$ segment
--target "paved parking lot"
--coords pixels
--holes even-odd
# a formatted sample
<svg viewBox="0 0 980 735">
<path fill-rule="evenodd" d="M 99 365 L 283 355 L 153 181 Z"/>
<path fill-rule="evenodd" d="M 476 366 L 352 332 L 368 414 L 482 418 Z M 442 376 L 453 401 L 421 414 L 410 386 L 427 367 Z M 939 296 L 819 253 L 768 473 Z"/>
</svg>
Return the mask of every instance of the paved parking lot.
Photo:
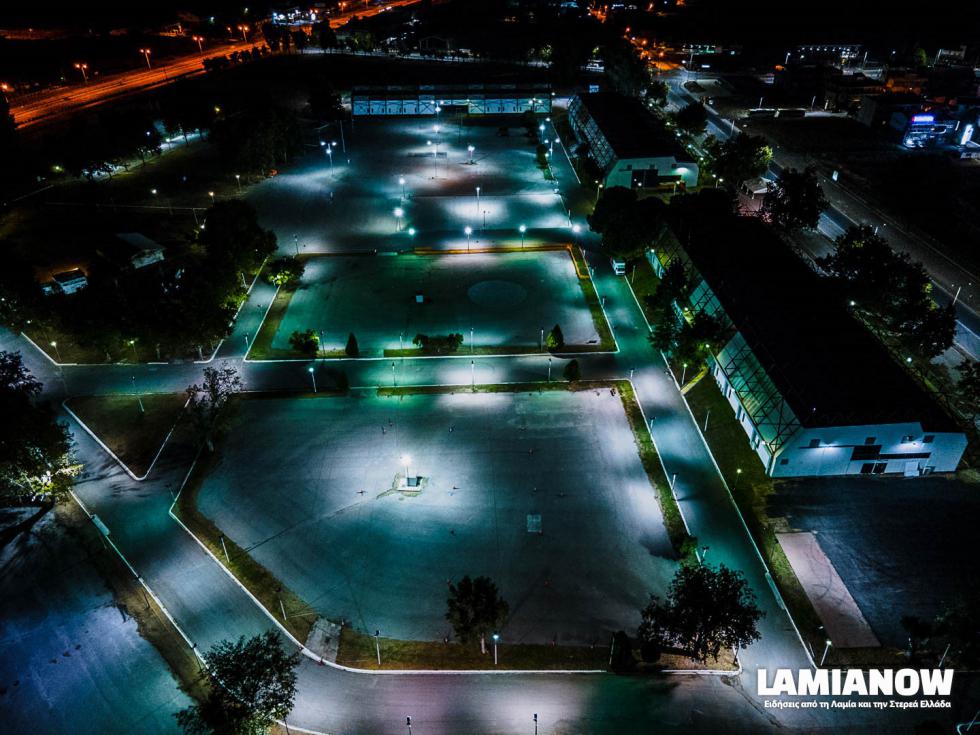
<svg viewBox="0 0 980 735">
<path fill-rule="evenodd" d="M 343 152 L 338 134 L 324 130 L 324 138 L 337 143 L 332 168 L 328 156 L 312 155 L 287 171 L 252 188 L 247 197 L 258 210 L 261 223 L 276 232 L 283 252 L 337 252 L 410 249 L 415 246 L 438 247 L 466 247 L 465 227 L 472 227 L 471 243 L 475 246 L 520 245 L 519 225 L 527 226 L 527 241 L 568 242 L 572 235 L 564 203 L 536 166 L 534 144 L 525 137 L 523 130 L 514 126 L 509 137 L 499 137 L 495 126 L 461 126 L 454 120 L 441 120 L 436 134 L 434 119 L 356 120 L 345 138 L 347 153 Z M 404 211 L 400 220 L 393 215 L 396 207 Z M 474 146 L 472 166 L 468 148 Z"/>
<path fill-rule="evenodd" d="M 778 491 L 769 498 L 769 515 L 787 516 L 791 527 L 816 533 L 821 548 L 829 558 L 882 644 L 904 647 L 908 639 L 899 622 L 903 615 L 917 615 L 929 621 L 963 589 L 964 580 L 975 579 L 980 571 L 976 551 L 977 520 L 980 516 L 980 498 L 975 487 L 939 476 L 916 478 L 814 478 L 780 481 Z"/>
<path fill-rule="evenodd" d="M 343 350 L 349 332 L 355 332 L 363 356 L 378 356 L 385 349 L 411 348 L 415 334 L 442 335 L 456 331 L 464 336 L 463 354 L 471 348 L 521 347 L 531 351 L 540 349 L 541 335 L 559 323 L 567 345 L 598 345 L 599 337 L 581 290 L 573 261 L 566 251 L 544 252 L 376 257 L 329 257 L 313 259 L 307 264 L 302 286 L 294 293 L 271 346 L 288 351 L 290 334 L 312 328 L 322 334 L 322 350 Z M 416 303 L 416 293 L 423 293 L 424 303 Z"/>
<path fill-rule="evenodd" d="M 299 398 L 244 401 L 235 428 L 225 442 L 220 463 L 204 483 L 199 496 L 202 511 L 324 616 L 347 619 L 359 629 L 398 638 L 438 640 L 450 632 L 444 618 L 447 582 L 467 575 L 490 575 L 511 605 L 511 619 L 502 634 L 509 641 L 607 644 L 611 630 L 635 628 L 648 593 L 662 593 L 676 566 L 657 501 L 639 460 L 619 397 L 606 390 L 578 392 L 446 394 L 385 399 L 367 391 L 343 398 Z M 425 477 L 425 487 L 417 498 L 390 491 L 407 463 L 409 474 Z M 528 516 L 541 516 L 541 534 L 528 532 Z"/>
</svg>

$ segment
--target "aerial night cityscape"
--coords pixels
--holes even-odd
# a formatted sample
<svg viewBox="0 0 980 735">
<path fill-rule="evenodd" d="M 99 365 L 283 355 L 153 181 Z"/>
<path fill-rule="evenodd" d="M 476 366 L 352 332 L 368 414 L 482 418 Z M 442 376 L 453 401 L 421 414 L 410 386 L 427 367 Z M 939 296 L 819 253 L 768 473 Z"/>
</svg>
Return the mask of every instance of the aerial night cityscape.
<svg viewBox="0 0 980 735">
<path fill-rule="evenodd" d="M 88 4 L 3 4 L 0 21 L 0 732 L 83 735 L 557 735 L 693 733 L 980 733 L 980 3 L 859 0 L 258 0 L 94 0 Z"/>
</svg>

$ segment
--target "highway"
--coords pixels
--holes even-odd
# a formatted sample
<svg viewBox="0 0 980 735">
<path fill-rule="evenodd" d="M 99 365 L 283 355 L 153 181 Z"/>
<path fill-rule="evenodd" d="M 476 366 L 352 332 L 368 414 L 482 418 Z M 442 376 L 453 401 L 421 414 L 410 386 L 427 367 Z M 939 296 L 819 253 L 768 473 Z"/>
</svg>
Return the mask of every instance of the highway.
<svg viewBox="0 0 980 735">
<path fill-rule="evenodd" d="M 235 42 L 206 49 L 202 52 L 171 59 L 160 65 L 153 64 L 152 53 L 149 58 L 152 68 L 140 68 L 114 75 L 96 78 L 90 75 L 89 80 L 75 85 L 61 87 L 11 100 L 11 111 L 18 127 L 23 129 L 40 125 L 79 111 L 98 106 L 112 100 L 163 86 L 178 79 L 204 73 L 203 60 L 264 45 L 261 34 L 252 32 L 252 40 Z M 393 8 L 410 5 L 420 0 L 394 0 L 385 4 L 343 13 L 330 19 L 330 26 L 336 29 L 355 17 L 369 17 Z"/>
<path fill-rule="evenodd" d="M 935 244 L 906 230 L 892 218 L 883 214 L 859 194 L 846 188 L 818 170 L 818 178 L 830 206 L 821 216 L 818 229 L 827 239 L 821 248 L 815 247 L 812 239 L 807 242 L 811 257 L 819 257 L 831 252 L 833 239 L 844 233 L 849 226 L 864 224 L 876 228 L 896 250 L 907 253 L 914 259 L 922 262 L 933 281 L 937 303 L 944 305 L 956 300 L 957 326 L 956 345 L 973 359 L 980 359 L 980 316 L 977 312 L 980 278 L 944 252 Z M 776 180 L 785 168 L 805 169 L 807 162 L 804 157 L 776 146 L 768 174 Z M 743 131 L 730 120 L 723 117 L 707 104 L 709 132 L 721 141 Z M 684 80 L 676 73 L 668 82 L 669 88 L 668 102 L 677 109 L 698 100 L 683 87 Z"/>
</svg>

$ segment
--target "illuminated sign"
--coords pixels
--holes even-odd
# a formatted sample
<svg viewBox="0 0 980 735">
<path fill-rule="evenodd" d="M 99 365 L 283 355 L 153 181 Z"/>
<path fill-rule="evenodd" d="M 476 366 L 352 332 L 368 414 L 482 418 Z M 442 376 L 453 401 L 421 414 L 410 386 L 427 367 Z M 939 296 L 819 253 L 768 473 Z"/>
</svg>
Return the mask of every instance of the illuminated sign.
<svg viewBox="0 0 980 735">
<path fill-rule="evenodd" d="M 916 115 L 912 117 L 912 122 L 917 123 L 934 122 L 934 115 Z"/>
</svg>

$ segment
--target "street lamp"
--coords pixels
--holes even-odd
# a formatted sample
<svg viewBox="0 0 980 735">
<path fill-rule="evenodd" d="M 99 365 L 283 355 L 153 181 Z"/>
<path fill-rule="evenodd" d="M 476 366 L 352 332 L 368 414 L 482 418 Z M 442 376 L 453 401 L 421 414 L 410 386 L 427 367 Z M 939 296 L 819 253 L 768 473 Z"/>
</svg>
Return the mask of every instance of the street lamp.
<svg viewBox="0 0 980 735">
<path fill-rule="evenodd" d="M 380 641 L 380 630 L 376 629 L 375 634 L 376 643 L 376 647 L 378 666 L 381 666 Z"/>
<path fill-rule="evenodd" d="M 127 341 L 130 346 L 131 346 L 136 362 L 139 362 L 138 354 L 135 347 L 135 339 L 131 339 Z"/>
<path fill-rule="evenodd" d="M 401 222 L 404 215 L 404 210 L 400 207 L 395 208 L 393 213 L 396 219 L 396 232 L 401 231 Z"/>
<path fill-rule="evenodd" d="M 409 472 L 409 466 L 411 461 L 411 457 L 407 454 L 403 454 L 401 457 L 401 461 L 404 466 L 405 470 L 405 477 L 406 485 L 408 484 Z"/>
<path fill-rule="evenodd" d="M 58 349 L 57 342 L 55 341 L 51 341 L 50 344 L 55 350 L 58 358 L 58 362 L 61 363 L 62 359 L 60 355 L 60 350 Z"/>
<path fill-rule="evenodd" d="M 198 44 L 199 48 L 199 53 L 203 53 L 203 48 L 202 44 L 204 39 L 200 36 L 193 36 L 193 40 Z"/>
<path fill-rule="evenodd" d="M 399 183 L 401 187 L 401 198 L 404 200 L 406 197 L 406 193 L 405 189 L 406 181 L 404 177 L 399 177 Z"/>
<path fill-rule="evenodd" d="M 413 237 L 416 233 L 416 229 L 412 227 L 411 226 L 408 230 L 408 234 Z"/>
<path fill-rule="evenodd" d="M 832 645 L 832 641 L 829 639 L 827 639 L 825 645 L 821 658 L 819 666 L 821 667 L 823 666 L 828 653 L 829 649 Z"/>
<path fill-rule="evenodd" d="M 468 145 L 467 149 L 469 156 L 468 165 L 474 165 L 473 156 L 475 149 L 476 148 L 472 145 Z"/>
<path fill-rule="evenodd" d="M 470 246 L 472 229 L 469 225 L 464 228 L 464 233 L 466 234 L 467 240 L 467 251 L 470 251 Z"/>
<path fill-rule="evenodd" d="M 83 77 L 83 80 L 86 84 L 88 80 L 87 75 L 87 71 L 88 65 L 85 63 L 75 63 L 74 67 L 80 71 Z"/>
<path fill-rule="evenodd" d="M 135 375 L 131 376 L 133 390 L 136 395 L 140 412 L 141 414 L 146 412 L 145 411 L 139 392 L 137 392 Z"/>
<path fill-rule="evenodd" d="M 241 192 L 240 178 L 240 174 L 235 174 L 235 177 L 238 188 L 238 191 Z"/>
<path fill-rule="evenodd" d="M 212 206 L 215 202 L 215 192 L 213 191 L 209 191 L 208 194 L 211 200 L 212 204 Z"/>
<path fill-rule="evenodd" d="M 518 227 L 521 235 L 521 248 L 523 251 L 525 242 L 526 225 L 522 224 Z"/>
<path fill-rule="evenodd" d="M 496 666 L 498 662 L 498 653 L 497 648 L 500 637 L 496 632 L 492 635 L 494 654 L 494 665 Z"/>
<path fill-rule="evenodd" d="M 600 196 L 600 195 L 604 187 L 603 183 L 598 183 L 597 187 L 595 204 L 596 203 L 597 206 Z"/>
<path fill-rule="evenodd" d="M 479 186 L 475 186 L 476 194 L 477 213 L 479 216 L 480 208 L 480 191 L 481 187 Z"/>
<path fill-rule="evenodd" d="M 147 64 L 148 69 L 153 69 L 150 62 L 150 58 L 151 50 L 148 48 L 142 48 L 138 51 L 143 54 Z"/>
<path fill-rule="evenodd" d="M 687 363 L 683 363 L 682 366 L 682 373 L 681 386 L 683 386 L 685 382 L 686 374 L 686 370 L 688 366 Z"/>
<path fill-rule="evenodd" d="M 307 369 L 311 377 L 313 389 L 314 393 L 317 393 L 317 387 L 315 378 L 315 374 L 314 367 L 311 366 Z"/>
<path fill-rule="evenodd" d="M 241 31 L 242 35 L 243 41 L 247 43 L 247 38 L 246 34 L 249 29 L 249 25 L 239 25 L 237 28 Z"/>
<path fill-rule="evenodd" d="M 741 468 L 737 468 L 736 471 L 736 478 L 735 482 L 733 486 L 733 491 L 737 489 L 742 472 L 743 472 Z"/>
</svg>

